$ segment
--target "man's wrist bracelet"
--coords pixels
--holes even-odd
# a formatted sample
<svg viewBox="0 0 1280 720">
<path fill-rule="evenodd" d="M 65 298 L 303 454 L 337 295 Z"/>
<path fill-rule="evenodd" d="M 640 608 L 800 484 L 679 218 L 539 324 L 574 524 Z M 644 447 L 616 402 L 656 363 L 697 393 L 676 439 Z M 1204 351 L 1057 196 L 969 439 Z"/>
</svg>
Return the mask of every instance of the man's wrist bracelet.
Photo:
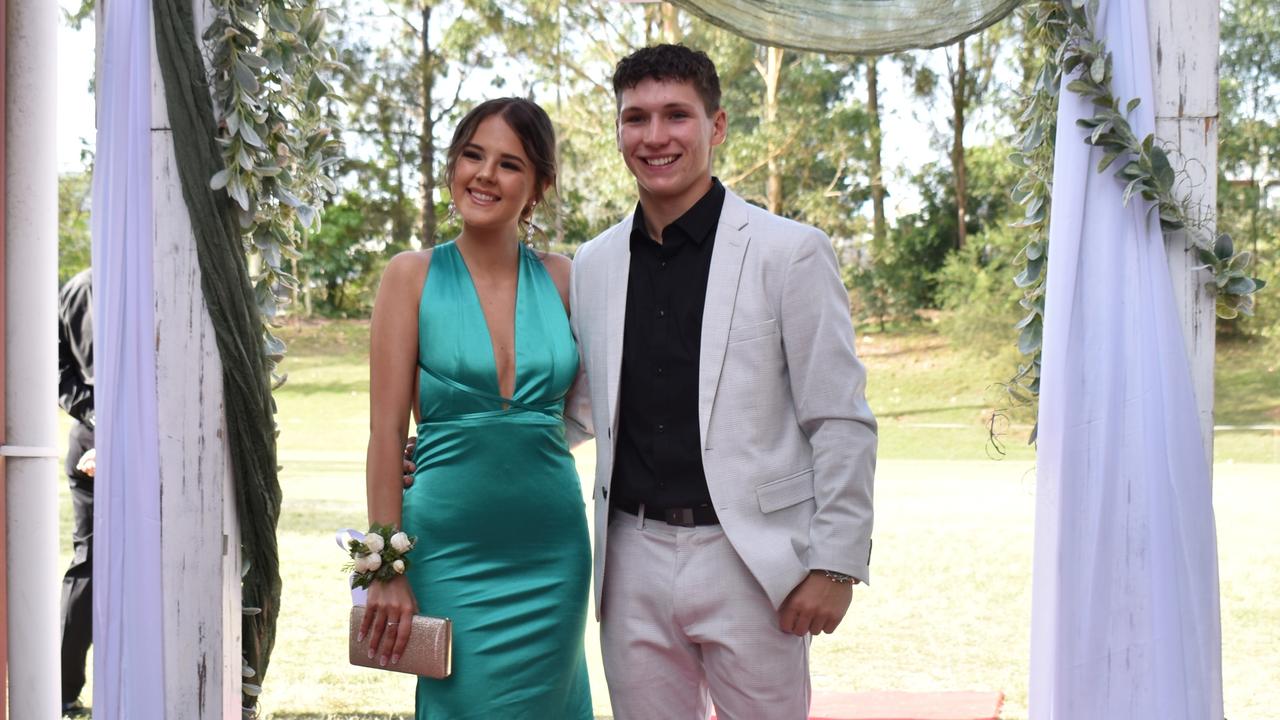
<svg viewBox="0 0 1280 720">
<path fill-rule="evenodd" d="M 829 581 L 839 584 L 858 584 L 859 581 L 854 577 L 846 574 L 824 569 L 821 571 Z"/>
</svg>

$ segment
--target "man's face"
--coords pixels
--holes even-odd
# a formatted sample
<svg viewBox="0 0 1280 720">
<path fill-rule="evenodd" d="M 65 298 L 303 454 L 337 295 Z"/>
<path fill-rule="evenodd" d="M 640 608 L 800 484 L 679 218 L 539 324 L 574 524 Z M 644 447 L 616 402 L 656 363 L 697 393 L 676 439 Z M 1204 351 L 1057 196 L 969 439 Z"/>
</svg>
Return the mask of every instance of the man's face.
<svg viewBox="0 0 1280 720">
<path fill-rule="evenodd" d="M 693 205 L 709 188 L 711 170 L 711 149 L 725 140 L 726 116 L 722 108 L 709 117 L 697 91 L 691 82 L 646 80 L 622 92 L 617 122 L 617 143 L 629 170 L 637 180 L 642 201 L 671 205 L 682 211 Z"/>
</svg>

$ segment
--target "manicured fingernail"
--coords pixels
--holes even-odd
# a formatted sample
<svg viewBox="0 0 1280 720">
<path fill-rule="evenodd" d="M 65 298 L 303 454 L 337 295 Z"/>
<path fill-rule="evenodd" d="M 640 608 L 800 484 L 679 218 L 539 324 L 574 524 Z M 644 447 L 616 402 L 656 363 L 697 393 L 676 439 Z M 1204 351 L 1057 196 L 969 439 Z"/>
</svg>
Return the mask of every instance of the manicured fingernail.
<svg viewBox="0 0 1280 720">
<path fill-rule="evenodd" d="M 368 659 L 373 659 L 375 654 L 373 648 L 371 647 L 368 651 L 367 655 Z"/>
<path fill-rule="evenodd" d="M 380 655 L 379 662 L 380 666 L 385 667 L 387 663 L 387 659 L 385 655 L 381 656 Z"/>
<path fill-rule="evenodd" d="M 359 631 L 357 637 L 357 642 L 362 642 L 364 638 L 364 631 Z"/>
<path fill-rule="evenodd" d="M 391 664 L 393 665 L 398 664 L 400 657 L 398 654 L 393 654 L 391 658 Z"/>
</svg>

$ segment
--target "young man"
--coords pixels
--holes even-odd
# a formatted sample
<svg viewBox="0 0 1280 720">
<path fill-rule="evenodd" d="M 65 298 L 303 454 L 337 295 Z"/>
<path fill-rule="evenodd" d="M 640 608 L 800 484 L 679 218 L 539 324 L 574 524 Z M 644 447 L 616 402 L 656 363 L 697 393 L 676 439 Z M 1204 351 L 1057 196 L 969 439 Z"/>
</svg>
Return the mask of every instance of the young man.
<svg viewBox="0 0 1280 720">
<path fill-rule="evenodd" d="M 571 291 L 573 318 L 588 386 L 577 397 L 579 422 L 588 398 L 597 444 L 595 496 L 595 597 L 605 666 L 615 718 L 649 720 L 706 718 L 713 700 L 721 720 L 784 720 L 806 718 L 809 700 L 808 647 L 810 634 L 835 631 L 851 602 L 852 584 L 868 581 L 876 425 L 864 397 L 865 372 L 855 355 L 848 303 L 829 240 L 822 232 L 750 206 L 711 175 L 713 149 L 725 140 L 726 124 L 715 67 L 707 56 L 680 45 L 644 48 L 618 62 L 613 81 L 617 102 L 617 144 L 640 193 L 636 213 L 583 246 L 575 257 Z"/>
</svg>

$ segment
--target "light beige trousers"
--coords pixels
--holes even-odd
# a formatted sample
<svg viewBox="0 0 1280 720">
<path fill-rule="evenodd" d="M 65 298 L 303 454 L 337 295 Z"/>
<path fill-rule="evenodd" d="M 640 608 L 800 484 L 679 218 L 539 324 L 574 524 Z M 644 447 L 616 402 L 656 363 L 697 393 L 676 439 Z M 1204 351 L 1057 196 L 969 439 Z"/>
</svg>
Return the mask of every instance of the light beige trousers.
<svg viewBox="0 0 1280 720">
<path fill-rule="evenodd" d="M 615 720 L 707 720 L 713 701 L 718 720 L 802 720 L 807 716 L 811 692 L 808 669 L 809 639 L 780 631 L 777 613 L 718 525 L 685 528 L 614 511 L 609 525 L 601 623 L 601 649 Z"/>
</svg>

